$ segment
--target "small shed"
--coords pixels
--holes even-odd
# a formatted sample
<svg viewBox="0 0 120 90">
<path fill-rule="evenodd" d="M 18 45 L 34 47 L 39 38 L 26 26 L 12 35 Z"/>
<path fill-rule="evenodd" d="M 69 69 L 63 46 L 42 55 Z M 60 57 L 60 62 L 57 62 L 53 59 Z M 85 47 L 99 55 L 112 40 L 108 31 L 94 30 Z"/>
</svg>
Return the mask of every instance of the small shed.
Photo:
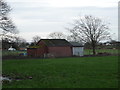
<svg viewBox="0 0 120 90">
<path fill-rule="evenodd" d="M 77 42 L 70 42 L 72 46 L 72 52 L 73 56 L 83 56 L 84 54 L 84 46 L 81 44 Z"/>
<path fill-rule="evenodd" d="M 67 40 L 63 39 L 42 39 L 40 40 L 39 40 L 37 44 L 35 45 L 37 46 L 34 46 L 27 48 L 27 54 L 28 56 L 37 57 L 64 57 L 79 56 L 83 56 L 84 47 L 80 43 L 74 42 L 68 42 Z"/>
<path fill-rule="evenodd" d="M 31 47 L 27 48 L 27 49 L 28 56 L 32 56 L 35 57 L 33 56 L 38 57 L 67 57 L 72 56 L 72 46 L 67 40 L 63 39 L 42 39 L 35 45 L 37 45 L 36 48 Z"/>
</svg>

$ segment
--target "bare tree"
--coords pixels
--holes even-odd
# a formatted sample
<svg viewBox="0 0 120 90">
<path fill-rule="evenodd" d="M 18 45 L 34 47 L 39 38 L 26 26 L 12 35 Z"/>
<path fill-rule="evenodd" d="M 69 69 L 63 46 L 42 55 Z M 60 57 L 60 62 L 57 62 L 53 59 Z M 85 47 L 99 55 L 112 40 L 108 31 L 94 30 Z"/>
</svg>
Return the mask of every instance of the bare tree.
<svg viewBox="0 0 120 90">
<path fill-rule="evenodd" d="M 15 25 L 14 25 L 12 21 L 8 16 L 8 15 L 11 10 L 10 6 L 3 0 L 0 0 L 0 36 L 7 38 L 5 37 L 9 38 L 13 38 L 12 35 L 13 34 L 17 34 L 18 32 L 18 30 L 17 30 Z"/>
<path fill-rule="evenodd" d="M 8 38 L 3 38 L 2 43 L 2 47 L 3 49 L 7 49 L 11 47 L 9 46 L 15 47 L 17 50 L 21 47 L 27 47 L 27 43 L 25 39 L 21 37 L 18 36 L 16 37 L 12 40 Z"/>
<path fill-rule="evenodd" d="M 15 37 L 15 40 L 14 41 L 18 45 L 18 47 L 22 47 L 22 45 L 25 46 L 25 45 L 27 42 L 24 38 L 18 36 L 18 37 Z M 23 44 L 24 44 L 24 45 Z"/>
<path fill-rule="evenodd" d="M 32 38 L 34 45 L 41 39 L 41 37 L 37 35 Z"/>
<path fill-rule="evenodd" d="M 52 32 L 54 33 L 50 33 L 48 36 L 49 39 L 65 39 L 66 38 L 66 34 L 65 36 L 62 32 Z"/>
<path fill-rule="evenodd" d="M 67 38 L 68 41 L 74 42 L 78 42 L 83 44 L 82 40 L 78 39 L 80 38 L 74 35 L 68 35 Z"/>
<path fill-rule="evenodd" d="M 110 37 L 110 33 L 108 32 L 109 28 L 108 25 L 103 22 L 100 18 L 94 17 L 90 15 L 86 16 L 85 16 L 79 19 L 80 20 L 75 20 L 75 24 L 74 22 L 73 27 L 74 28 L 70 29 L 68 27 L 68 31 L 72 34 L 70 36 L 74 38 L 78 38 L 77 39 L 79 38 L 79 41 L 85 42 L 83 43 L 89 42 L 93 50 L 93 54 L 95 55 L 96 53 L 96 49 L 97 43 L 98 43 L 103 40 L 109 39 Z"/>
</svg>

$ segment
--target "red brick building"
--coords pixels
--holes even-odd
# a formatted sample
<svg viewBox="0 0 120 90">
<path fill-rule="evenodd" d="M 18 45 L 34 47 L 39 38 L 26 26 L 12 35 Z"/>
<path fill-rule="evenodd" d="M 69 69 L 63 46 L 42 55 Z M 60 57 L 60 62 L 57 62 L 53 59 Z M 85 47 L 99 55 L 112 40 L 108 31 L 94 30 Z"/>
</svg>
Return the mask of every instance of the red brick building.
<svg viewBox="0 0 120 90">
<path fill-rule="evenodd" d="M 27 48 L 27 50 L 28 56 L 41 57 L 65 57 L 72 56 L 72 46 L 69 42 L 64 39 L 42 39 L 37 43 L 37 47 L 31 48 Z"/>
</svg>

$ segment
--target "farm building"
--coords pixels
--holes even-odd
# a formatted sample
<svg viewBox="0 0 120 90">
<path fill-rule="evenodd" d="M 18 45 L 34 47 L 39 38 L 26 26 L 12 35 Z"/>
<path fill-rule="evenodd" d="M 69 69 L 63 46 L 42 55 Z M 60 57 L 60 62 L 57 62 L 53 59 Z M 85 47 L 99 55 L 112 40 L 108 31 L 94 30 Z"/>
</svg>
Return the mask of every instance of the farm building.
<svg viewBox="0 0 120 90">
<path fill-rule="evenodd" d="M 79 46 L 77 46 L 74 45 L 64 39 L 41 39 L 36 45 L 36 46 L 31 47 L 27 48 L 27 50 L 28 56 L 41 57 L 67 57 L 75 55 L 80 56 L 81 56 L 84 54 L 76 53 L 77 52 L 76 48 L 77 48 L 77 50 Z M 80 50 L 81 48 L 79 48 Z M 80 46 L 81 47 L 83 46 Z"/>
</svg>

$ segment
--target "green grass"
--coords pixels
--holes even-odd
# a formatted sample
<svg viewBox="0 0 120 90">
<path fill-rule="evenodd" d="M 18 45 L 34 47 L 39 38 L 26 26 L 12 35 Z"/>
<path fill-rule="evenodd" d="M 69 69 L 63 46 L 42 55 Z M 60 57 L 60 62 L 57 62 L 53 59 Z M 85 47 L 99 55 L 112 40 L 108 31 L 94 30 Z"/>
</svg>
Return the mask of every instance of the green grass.
<svg viewBox="0 0 120 90">
<path fill-rule="evenodd" d="M 96 53 L 104 53 L 104 52 L 112 54 L 118 54 L 118 49 L 96 49 Z M 84 55 L 92 55 L 92 49 L 85 49 L 84 51 Z"/>
<path fill-rule="evenodd" d="M 108 56 L 104 57 L 89 57 L 65 58 L 43 59 L 39 59 L 13 60 L 3 60 L 3 74 L 8 75 L 13 78 L 21 78 L 24 80 L 18 81 L 15 80 L 10 83 L 5 83 L 3 84 L 3 88 L 116 88 L 118 87 L 117 83 L 118 85 L 118 68 L 118 57 L 116 56 Z M 33 79 L 28 79 L 29 76 L 33 77 L 31 78 Z"/>
</svg>

